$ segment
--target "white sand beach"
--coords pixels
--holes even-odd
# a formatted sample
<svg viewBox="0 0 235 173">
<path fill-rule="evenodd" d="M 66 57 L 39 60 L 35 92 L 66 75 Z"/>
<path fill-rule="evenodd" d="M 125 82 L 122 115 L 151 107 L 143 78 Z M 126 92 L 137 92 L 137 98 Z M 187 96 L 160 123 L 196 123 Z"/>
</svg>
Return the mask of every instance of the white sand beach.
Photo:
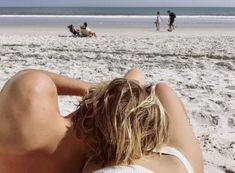
<svg viewBox="0 0 235 173">
<path fill-rule="evenodd" d="M 160 32 L 156 32 L 154 27 L 150 28 L 143 26 L 139 28 L 131 26 L 115 27 L 117 26 L 90 26 L 97 32 L 98 38 L 78 38 L 72 37 L 65 26 L 60 28 L 56 27 L 52 27 L 0 26 L 0 89 L 8 79 L 18 71 L 30 68 L 44 69 L 80 79 L 96 82 L 103 80 L 108 80 L 122 75 L 129 69 L 135 67 L 141 69 L 147 77 L 148 83 L 156 83 L 160 81 L 166 81 L 170 86 L 176 90 L 186 106 L 191 123 L 202 148 L 204 158 L 205 172 L 212 173 L 230 173 L 235 172 L 235 27 L 230 25 L 184 25 L 176 27 L 176 30 L 170 33 L 165 28 Z M 76 108 L 77 98 L 65 97 L 60 97 L 61 112 L 64 116 Z"/>
</svg>

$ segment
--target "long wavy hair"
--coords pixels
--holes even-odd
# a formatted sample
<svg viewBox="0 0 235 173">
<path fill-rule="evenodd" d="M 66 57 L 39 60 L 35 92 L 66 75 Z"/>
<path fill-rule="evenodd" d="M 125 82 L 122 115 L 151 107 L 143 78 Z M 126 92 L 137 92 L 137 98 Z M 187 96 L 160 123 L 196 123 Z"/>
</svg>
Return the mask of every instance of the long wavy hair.
<svg viewBox="0 0 235 173">
<path fill-rule="evenodd" d="M 158 98 L 156 97 L 154 87 L 150 86 L 142 86 L 136 81 L 123 78 L 117 78 L 110 82 L 106 82 L 95 85 L 89 89 L 88 94 L 83 98 L 78 106 L 77 112 L 73 119 L 75 129 L 78 138 L 85 139 L 91 148 L 92 155 L 99 159 L 104 164 L 129 164 L 133 161 L 151 153 L 155 150 L 159 150 L 161 146 L 167 142 L 168 138 L 168 129 L 169 123 L 168 116 Z"/>
</svg>

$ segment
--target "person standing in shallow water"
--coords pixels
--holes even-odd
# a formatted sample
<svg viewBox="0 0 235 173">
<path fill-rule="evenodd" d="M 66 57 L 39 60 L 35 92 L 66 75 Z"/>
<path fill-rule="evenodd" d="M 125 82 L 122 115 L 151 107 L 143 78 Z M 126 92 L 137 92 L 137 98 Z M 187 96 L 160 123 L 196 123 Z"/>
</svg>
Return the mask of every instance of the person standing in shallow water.
<svg viewBox="0 0 235 173">
<path fill-rule="evenodd" d="M 155 23 L 156 25 L 156 31 L 160 31 L 161 20 L 160 13 L 161 12 L 157 12 L 156 16 L 157 16 Z"/>
<path fill-rule="evenodd" d="M 171 32 L 175 29 L 174 27 L 174 23 L 176 16 L 176 14 L 175 13 L 170 11 L 169 9 L 167 12 L 169 15 L 169 22 L 168 27 L 169 25 L 168 31 Z"/>
</svg>

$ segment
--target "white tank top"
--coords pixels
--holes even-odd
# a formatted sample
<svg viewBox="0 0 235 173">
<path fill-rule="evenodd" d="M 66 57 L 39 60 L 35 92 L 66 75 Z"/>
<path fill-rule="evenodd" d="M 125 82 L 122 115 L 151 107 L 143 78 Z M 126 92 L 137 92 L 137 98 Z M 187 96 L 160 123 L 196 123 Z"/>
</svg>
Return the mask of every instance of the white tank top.
<svg viewBox="0 0 235 173">
<path fill-rule="evenodd" d="M 136 165 L 120 166 L 116 165 L 118 166 L 110 166 L 103 168 L 100 169 L 92 172 L 93 173 L 154 173 L 154 172 L 148 169 L 143 167 L 144 166 Z M 194 173 L 194 171 L 190 163 L 182 153 L 176 149 L 172 147 L 164 147 L 159 151 L 163 154 L 166 154 L 174 156 L 178 158 L 184 165 L 188 173 Z"/>
</svg>

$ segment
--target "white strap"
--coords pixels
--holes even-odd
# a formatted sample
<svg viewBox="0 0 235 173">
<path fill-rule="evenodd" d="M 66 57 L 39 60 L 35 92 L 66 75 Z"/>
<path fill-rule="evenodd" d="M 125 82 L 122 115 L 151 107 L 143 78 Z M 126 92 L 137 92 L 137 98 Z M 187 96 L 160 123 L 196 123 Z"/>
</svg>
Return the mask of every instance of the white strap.
<svg viewBox="0 0 235 173">
<path fill-rule="evenodd" d="M 163 147 L 160 151 L 160 153 L 172 155 L 178 158 L 184 165 L 187 170 L 188 173 L 194 173 L 194 171 L 190 163 L 187 159 L 181 152 L 174 148 L 170 147 Z"/>
</svg>

